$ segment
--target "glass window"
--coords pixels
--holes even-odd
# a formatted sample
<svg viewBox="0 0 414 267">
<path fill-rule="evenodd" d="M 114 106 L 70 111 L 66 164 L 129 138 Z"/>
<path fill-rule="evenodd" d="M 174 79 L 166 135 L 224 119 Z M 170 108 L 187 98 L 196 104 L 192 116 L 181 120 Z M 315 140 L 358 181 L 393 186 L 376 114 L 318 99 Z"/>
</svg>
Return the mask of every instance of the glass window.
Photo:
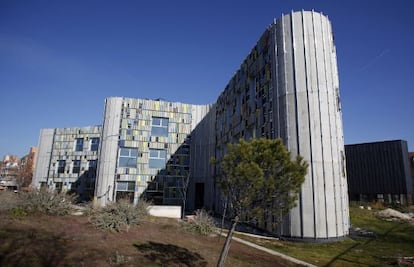
<svg viewBox="0 0 414 267">
<path fill-rule="evenodd" d="M 98 160 L 89 160 L 88 163 L 88 178 L 96 177 L 97 161 Z"/>
<path fill-rule="evenodd" d="M 66 161 L 64 160 L 59 160 L 58 163 L 58 173 L 65 173 Z"/>
<path fill-rule="evenodd" d="M 120 148 L 120 153 L 118 165 L 120 167 L 132 168 L 136 168 L 137 164 L 137 160 L 138 150 L 137 148 Z"/>
<path fill-rule="evenodd" d="M 80 173 L 80 169 L 81 161 L 79 160 L 74 160 L 73 163 L 72 173 L 78 173 L 78 174 Z"/>
<path fill-rule="evenodd" d="M 168 118 L 152 117 L 152 122 L 151 135 L 154 136 L 168 136 L 168 126 L 169 120 Z"/>
<path fill-rule="evenodd" d="M 118 182 L 116 183 L 117 189 L 117 191 L 130 191 L 134 192 L 135 190 L 135 182 L 127 181 L 121 181 L 123 182 Z"/>
<path fill-rule="evenodd" d="M 166 150 L 150 149 L 149 162 L 149 168 L 156 169 L 158 169 L 165 168 L 166 156 Z"/>
<path fill-rule="evenodd" d="M 75 143 L 75 151 L 83 151 L 83 148 L 84 138 L 76 138 Z"/>
<path fill-rule="evenodd" d="M 99 143 L 99 138 L 91 138 L 91 146 L 90 150 L 93 151 L 98 151 Z"/>
</svg>

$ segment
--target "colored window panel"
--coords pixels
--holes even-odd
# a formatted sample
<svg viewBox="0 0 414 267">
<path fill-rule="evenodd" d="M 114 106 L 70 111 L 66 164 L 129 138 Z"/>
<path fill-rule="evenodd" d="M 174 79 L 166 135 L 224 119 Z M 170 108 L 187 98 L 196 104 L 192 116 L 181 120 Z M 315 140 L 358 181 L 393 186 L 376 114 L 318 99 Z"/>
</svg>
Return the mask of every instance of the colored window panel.
<svg viewBox="0 0 414 267">
<path fill-rule="evenodd" d="M 168 127 L 169 119 L 167 118 L 153 117 L 152 120 L 151 136 L 163 136 L 167 137 L 168 135 Z"/>
</svg>

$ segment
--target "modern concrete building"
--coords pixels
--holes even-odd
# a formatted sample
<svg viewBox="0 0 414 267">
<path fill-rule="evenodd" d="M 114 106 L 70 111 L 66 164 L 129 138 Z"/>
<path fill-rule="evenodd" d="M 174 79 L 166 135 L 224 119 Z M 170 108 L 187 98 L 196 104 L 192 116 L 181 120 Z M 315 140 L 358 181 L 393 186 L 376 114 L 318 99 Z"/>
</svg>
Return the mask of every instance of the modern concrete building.
<svg viewBox="0 0 414 267">
<path fill-rule="evenodd" d="M 403 140 L 388 141 L 346 145 L 345 148 L 346 153 L 349 193 L 349 197 L 351 201 L 380 201 L 388 203 L 396 203 L 403 204 L 412 203 L 413 187 L 413 183 L 410 171 L 410 166 L 407 142 Z"/>
<path fill-rule="evenodd" d="M 194 105 L 158 100 L 150 100 L 115 97 L 106 99 L 102 135 L 102 144 L 100 150 L 99 165 L 95 195 L 95 202 L 102 207 L 111 201 L 127 197 L 136 203 L 143 193 L 157 204 L 164 204 L 181 205 L 183 197 L 183 188 L 190 174 L 189 164 L 190 160 L 189 145 L 191 132 L 208 111 L 210 107 L 209 105 Z"/>
<path fill-rule="evenodd" d="M 78 193 L 81 199 L 85 200 L 92 199 L 94 191 L 98 156 L 98 151 L 101 133 L 101 126 L 92 126 L 90 127 L 83 127 L 47 129 L 42 129 L 40 133 L 35 172 L 32 182 L 33 187 L 38 188 L 46 186 L 53 189 L 67 191 L 73 191 Z"/>
<path fill-rule="evenodd" d="M 115 97 L 106 99 L 99 153 L 97 179 L 95 190 L 95 204 L 103 206 L 122 197 L 128 197 L 136 203 L 142 194 L 150 197 L 158 204 L 181 204 L 184 184 L 189 176 L 187 204 L 189 209 L 206 208 L 221 213 L 223 207 L 221 195 L 215 183 L 215 178 L 220 171 L 210 164 L 210 158 L 214 157 L 219 160 L 224 156 L 226 143 L 236 142 L 241 138 L 248 139 L 256 137 L 281 138 L 293 156 L 300 154 L 309 164 L 309 170 L 302 188 L 297 206 L 284 219 L 281 229 L 269 229 L 288 237 L 315 240 L 340 239 L 348 234 L 349 224 L 348 199 L 340 99 L 336 55 L 331 25 L 327 17 L 319 13 L 311 11 L 301 11 L 282 16 L 268 27 L 223 91 L 214 105 L 194 105 L 156 100 L 149 100 Z M 55 165 L 51 165 L 48 147 L 55 143 L 53 129 L 41 132 L 38 164 L 46 167 L 36 170 L 37 183 L 55 184 L 49 180 L 55 176 L 47 167 L 56 170 L 59 158 L 53 158 Z"/>
<path fill-rule="evenodd" d="M 309 162 L 309 169 L 299 197 L 298 204 L 285 219 L 282 234 L 290 237 L 319 240 L 341 238 L 348 234 L 349 220 L 347 186 L 341 108 L 340 102 L 336 54 L 331 25 L 327 17 L 317 12 L 302 11 L 284 15 L 268 27 L 234 75 L 218 99 L 212 111 L 192 134 L 192 151 L 201 161 L 192 162 L 192 186 L 188 200 L 191 207 L 205 206 L 220 212 L 222 207 L 220 194 L 211 179 L 217 174 L 205 161 L 212 156 L 220 161 L 225 152 L 225 145 L 230 142 L 237 142 L 240 138 L 249 139 L 253 137 L 281 138 L 293 155 L 301 155 Z M 200 156 L 196 151 L 202 151 Z"/>
</svg>

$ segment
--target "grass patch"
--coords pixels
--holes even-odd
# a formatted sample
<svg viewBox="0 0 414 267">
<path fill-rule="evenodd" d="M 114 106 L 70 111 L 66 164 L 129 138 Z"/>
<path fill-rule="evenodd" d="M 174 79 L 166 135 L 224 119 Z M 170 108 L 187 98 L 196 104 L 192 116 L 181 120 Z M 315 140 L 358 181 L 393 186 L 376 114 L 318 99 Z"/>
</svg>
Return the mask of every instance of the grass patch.
<svg viewBox="0 0 414 267">
<path fill-rule="evenodd" d="M 386 221 L 378 218 L 375 214 L 378 210 L 359 209 L 358 207 L 350 207 L 350 214 L 352 227 L 359 227 L 374 232 L 376 237 L 375 238 L 357 237 L 349 237 L 342 241 L 331 243 L 307 243 L 271 240 L 266 240 L 243 236 L 238 235 L 240 237 L 274 250 L 319 266 L 381 266 L 398 265 L 398 257 L 410 257 L 414 256 L 414 225 L 407 222 L 399 221 Z"/>
</svg>

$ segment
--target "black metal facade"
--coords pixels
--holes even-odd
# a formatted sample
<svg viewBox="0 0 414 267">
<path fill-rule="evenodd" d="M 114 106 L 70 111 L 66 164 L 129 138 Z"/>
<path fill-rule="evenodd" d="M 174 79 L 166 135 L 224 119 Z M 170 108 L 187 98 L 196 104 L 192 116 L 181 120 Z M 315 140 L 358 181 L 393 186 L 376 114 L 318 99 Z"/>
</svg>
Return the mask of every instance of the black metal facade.
<svg viewBox="0 0 414 267">
<path fill-rule="evenodd" d="M 346 145 L 345 147 L 349 197 L 351 201 L 359 201 L 364 200 L 368 201 L 383 200 L 386 202 L 411 202 L 413 187 L 410 170 L 407 141 L 401 140 L 395 140 L 393 141 L 388 141 L 369 143 Z"/>
</svg>

